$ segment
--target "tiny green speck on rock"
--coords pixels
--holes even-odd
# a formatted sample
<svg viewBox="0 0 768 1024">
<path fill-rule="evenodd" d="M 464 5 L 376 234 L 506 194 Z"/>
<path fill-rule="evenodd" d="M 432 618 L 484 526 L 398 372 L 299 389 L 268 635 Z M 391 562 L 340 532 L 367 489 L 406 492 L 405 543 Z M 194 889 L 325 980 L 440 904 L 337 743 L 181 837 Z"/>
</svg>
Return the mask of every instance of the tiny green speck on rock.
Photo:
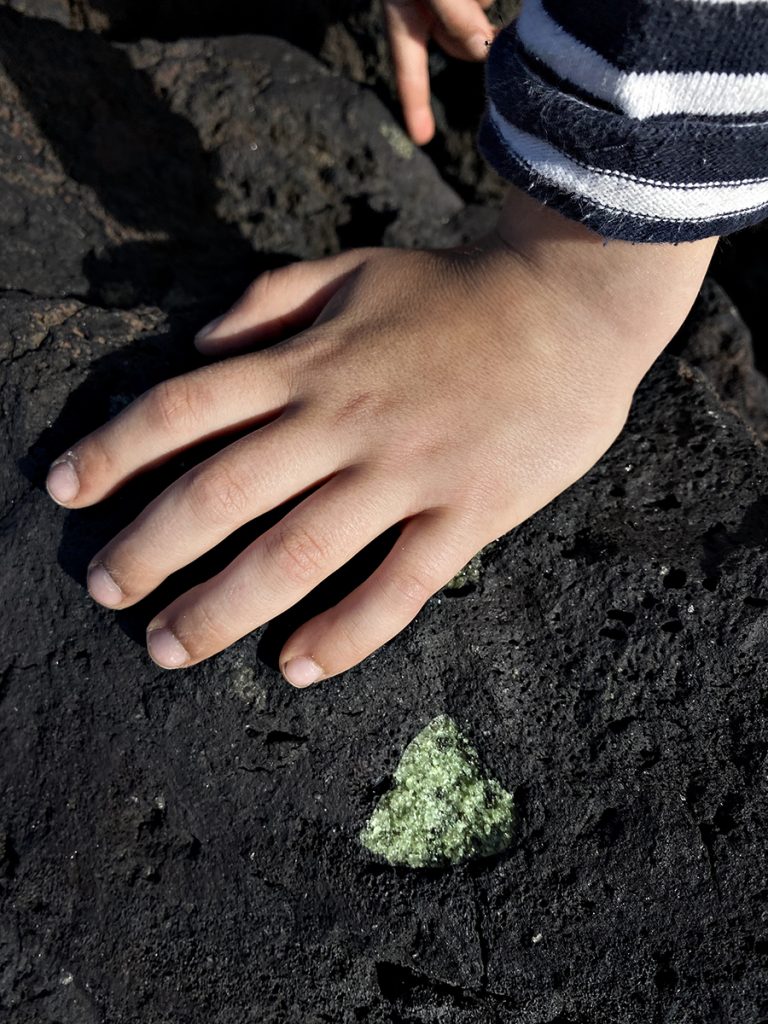
<svg viewBox="0 0 768 1024">
<path fill-rule="evenodd" d="M 417 868 L 442 866 L 497 853 L 509 846 L 515 819 L 513 796 L 496 781 L 482 776 L 477 753 L 449 716 L 441 715 L 424 728 L 408 745 L 394 774 L 395 787 L 383 796 L 360 836 L 362 846 L 393 864 Z"/>
</svg>

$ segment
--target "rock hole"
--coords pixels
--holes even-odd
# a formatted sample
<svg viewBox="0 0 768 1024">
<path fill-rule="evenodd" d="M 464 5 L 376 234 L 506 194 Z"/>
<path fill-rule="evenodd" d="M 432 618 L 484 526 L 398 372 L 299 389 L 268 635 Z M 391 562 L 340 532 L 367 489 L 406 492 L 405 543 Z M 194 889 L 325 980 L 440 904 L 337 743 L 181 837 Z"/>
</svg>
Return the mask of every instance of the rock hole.
<svg viewBox="0 0 768 1024">
<path fill-rule="evenodd" d="M 682 506 L 680 502 L 674 493 L 669 493 L 656 504 L 656 508 L 663 511 L 678 509 Z"/>
<path fill-rule="evenodd" d="M 726 835 L 736 828 L 737 822 L 736 817 L 741 809 L 742 805 L 741 799 L 736 794 L 727 794 L 717 809 L 712 820 L 712 824 L 715 830 L 721 834 Z"/>
<path fill-rule="evenodd" d="M 403 965 L 381 961 L 376 963 L 376 976 L 379 989 L 383 998 L 389 1002 L 404 1007 L 433 1006 L 436 1001 L 438 1006 L 454 1008 L 468 1008 L 476 1005 L 476 1001 L 462 991 L 460 987 L 419 974 Z"/>
<path fill-rule="evenodd" d="M 635 620 L 635 616 L 633 613 L 617 609 L 609 609 L 606 614 L 608 619 L 616 620 L 628 627 L 634 624 Z"/>
<path fill-rule="evenodd" d="M 661 759 L 661 754 L 658 748 L 653 746 L 650 746 L 640 751 L 640 762 L 643 769 L 647 770 L 656 765 Z"/>
<path fill-rule="evenodd" d="M 680 589 L 685 586 L 687 579 L 686 573 L 679 569 L 671 569 L 663 578 L 663 586 L 667 589 Z"/>
<path fill-rule="evenodd" d="M 601 847 L 605 848 L 615 843 L 624 831 L 624 826 L 619 813 L 615 807 L 608 807 L 603 811 L 598 820 L 596 827 L 598 838 L 598 842 Z"/>
<path fill-rule="evenodd" d="M 658 966 L 654 976 L 656 986 L 659 991 L 668 991 L 675 988 L 679 980 L 677 972 L 672 964 L 672 952 L 664 950 L 653 954 Z"/>
<path fill-rule="evenodd" d="M 268 746 L 274 746 L 291 748 L 300 746 L 307 742 L 307 737 L 278 730 L 273 730 L 268 732 L 265 738 L 265 744 Z"/>
<path fill-rule="evenodd" d="M 575 535 L 572 547 L 562 549 L 562 556 L 567 559 L 582 561 L 588 566 L 608 560 L 618 553 L 618 545 L 604 537 L 592 535 L 587 530 L 580 530 Z"/>
<path fill-rule="evenodd" d="M 616 734 L 620 733 L 626 730 L 633 721 L 637 720 L 631 716 L 627 716 L 609 722 L 607 727 L 610 732 Z"/>
<path fill-rule="evenodd" d="M 19 856 L 15 848 L 9 832 L 0 833 L 0 875 L 4 876 L 9 879 L 15 876 L 16 869 L 19 863 Z"/>
<path fill-rule="evenodd" d="M 392 774 L 381 774 L 369 784 L 370 795 L 372 799 L 381 796 L 392 788 L 394 780 Z"/>
<path fill-rule="evenodd" d="M 660 628 L 664 631 L 671 634 L 677 634 L 683 630 L 683 623 L 678 619 L 674 618 L 662 623 Z"/>
<path fill-rule="evenodd" d="M 599 635 L 615 640 L 627 640 L 627 634 L 625 630 L 621 628 L 604 627 L 599 630 Z"/>
<path fill-rule="evenodd" d="M 336 231 L 340 248 L 344 249 L 364 246 L 381 245 L 385 231 L 397 218 L 397 212 L 393 210 L 375 210 L 370 204 L 370 196 L 363 195 L 351 198 L 347 204 L 349 218 L 345 223 L 337 225 Z"/>
<path fill-rule="evenodd" d="M 701 780 L 691 780 L 688 785 L 685 792 L 685 801 L 689 806 L 693 806 L 699 803 L 707 790 L 704 784 Z"/>
<path fill-rule="evenodd" d="M 768 600 L 756 597 L 749 596 L 743 599 L 745 605 L 759 609 L 765 609 L 768 605 Z"/>
</svg>

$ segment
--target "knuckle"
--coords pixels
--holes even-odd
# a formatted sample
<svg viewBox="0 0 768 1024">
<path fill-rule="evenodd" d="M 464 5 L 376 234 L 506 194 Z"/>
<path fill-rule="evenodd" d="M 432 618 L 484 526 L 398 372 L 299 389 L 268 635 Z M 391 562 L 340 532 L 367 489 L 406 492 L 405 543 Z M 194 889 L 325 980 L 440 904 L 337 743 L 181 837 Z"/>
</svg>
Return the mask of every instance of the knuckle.
<svg viewBox="0 0 768 1024">
<path fill-rule="evenodd" d="M 203 601 L 198 604 L 185 618 L 183 625 L 179 622 L 179 627 L 175 631 L 186 648 L 195 659 L 201 659 L 217 652 L 225 647 L 234 639 L 225 625 L 212 611 L 208 603 Z"/>
<path fill-rule="evenodd" d="M 359 424 L 363 421 L 369 420 L 376 414 L 379 403 L 377 396 L 371 390 L 365 390 L 356 393 L 344 400 L 334 413 L 333 418 L 333 426 L 338 427 L 349 427 L 355 424 Z"/>
<path fill-rule="evenodd" d="M 72 452 L 79 477 L 82 485 L 86 485 L 90 488 L 97 488 L 114 479 L 119 463 L 104 435 L 108 429 L 104 431 L 98 431 L 74 448 Z"/>
<path fill-rule="evenodd" d="M 247 303 L 261 303 L 265 301 L 274 288 L 275 278 L 275 271 L 268 269 L 263 271 L 260 275 L 253 280 L 246 290 L 245 296 Z"/>
<path fill-rule="evenodd" d="M 186 497 L 196 517 L 206 525 L 228 525 L 242 520 L 247 517 L 249 502 L 248 492 L 241 479 L 225 464 L 214 465 L 190 472 Z"/>
<path fill-rule="evenodd" d="M 339 650 L 343 651 L 345 664 L 350 665 L 355 663 L 371 653 L 375 646 L 371 641 L 371 632 L 366 622 L 355 616 L 347 615 L 336 624 L 341 635 L 336 645 Z"/>
<path fill-rule="evenodd" d="M 165 433 L 177 433 L 196 419 L 196 409 L 200 407 L 200 401 L 191 382 L 183 376 L 164 381 L 154 387 L 149 393 L 146 400 L 146 412 L 150 428 Z"/>
<path fill-rule="evenodd" d="M 408 608 L 419 609 L 436 592 L 440 584 L 435 578 L 433 570 L 420 566 L 411 566 L 394 569 L 388 574 L 386 582 L 391 595 L 395 596 L 399 604 L 405 603 Z"/>
<path fill-rule="evenodd" d="M 329 546 L 327 541 L 303 527 L 296 524 L 278 527 L 266 540 L 268 554 L 279 574 L 294 583 L 305 584 L 323 576 L 324 569 L 329 559 Z"/>
</svg>

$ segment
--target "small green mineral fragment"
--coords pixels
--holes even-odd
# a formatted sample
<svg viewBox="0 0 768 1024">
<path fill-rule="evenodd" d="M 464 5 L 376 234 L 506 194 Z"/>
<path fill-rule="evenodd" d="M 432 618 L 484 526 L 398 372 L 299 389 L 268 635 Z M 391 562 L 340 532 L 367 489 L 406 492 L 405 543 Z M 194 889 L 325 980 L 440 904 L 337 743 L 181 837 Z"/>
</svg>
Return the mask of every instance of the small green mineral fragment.
<svg viewBox="0 0 768 1024">
<path fill-rule="evenodd" d="M 482 562 L 479 552 L 446 584 L 444 589 L 449 590 L 460 590 L 468 586 L 478 584 L 481 578 Z"/>
<path fill-rule="evenodd" d="M 363 846 L 393 864 L 417 868 L 441 866 L 500 852 L 509 845 L 514 823 L 514 798 L 497 781 L 482 777 L 477 753 L 450 717 L 443 715 L 433 720 L 408 745 L 394 774 L 395 786 L 383 796 L 360 836 Z"/>
<path fill-rule="evenodd" d="M 230 686 L 233 693 L 245 703 L 251 706 L 252 710 L 258 711 L 263 710 L 266 704 L 267 694 L 263 682 L 257 675 L 254 669 L 245 665 L 241 665 L 233 670 L 230 679 Z"/>
<path fill-rule="evenodd" d="M 492 541 L 482 549 L 445 585 L 444 590 L 451 591 L 460 591 L 468 587 L 473 587 L 480 583 L 483 573 L 483 556 L 496 546 L 497 541 Z"/>
</svg>

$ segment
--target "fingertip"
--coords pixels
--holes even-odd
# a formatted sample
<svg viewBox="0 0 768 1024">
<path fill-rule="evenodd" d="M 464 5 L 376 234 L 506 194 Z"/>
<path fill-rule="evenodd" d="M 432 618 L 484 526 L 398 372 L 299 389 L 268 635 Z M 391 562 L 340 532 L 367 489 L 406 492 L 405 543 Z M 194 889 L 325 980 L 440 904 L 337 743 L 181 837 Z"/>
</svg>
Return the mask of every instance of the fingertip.
<svg viewBox="0 0 768 1024">
<path fill-rule="evenodd" d="M 433 115 L 429 108 L 421 108 L 417 110 L 408 112 L 406 116 L 406 123 L 409 136 L 414 143 L 419 146 L 423 146 L 430 142 L 434 136 L 435 132 L 435 124 Z"/>
<path fill-rule="evenodd" d="M 148 653 L 155 664 L 164 669 L 175 669 L 185 667 L 190 661 L 190 655 L 171 629 L 165 626 L 154 626 L 150 624 L 147 631 L 146 640 Z"/>
<path fill-rule="evenodd" d="M 287 659 L 282 665 L 282 673 L 285 679 L 293 686 L 297 688 L 307 688 L 326 676 L 326 674 L 322 667 L 315 662 L 313 658 L 307 656 L 299 655 Z"/>
<path fill-rule="evenodd" d="M 471 56 L 477 61 L 485 61 L 493 39 L 493 30 L 488 33 L 478 33 L 472 36 L 467 42 L 467 47 Z"/>
<path fill-rule="evenodd" d="M 93 562 L 89 568 L 87 574 L 87 588 L 90 595 L 96 602 L 108 608 L 115 608 L 124 601 L 124 595 L 112 576 L 101 562 Z"/>
<path fill-rule="evenodd" d="M 223 323 L 226 318 L 227 314 L 223 314 L 208 323 L 197 332 L 194 338 L 194 343 L 197 349 L 202 353 L 207 354 L 215 349 L 215 343 L 220 336 L 219 328 Z"/>
<path fill-rule="evenodd" d="M 80 482 L 76 469 L 69 458 L 65 457 L 52 464 L 46 480 L 46 488 L 49 495 L 57 504 L 64 506 L 71 504 L 78 496 L 80 489 Z"/>
</svg>

